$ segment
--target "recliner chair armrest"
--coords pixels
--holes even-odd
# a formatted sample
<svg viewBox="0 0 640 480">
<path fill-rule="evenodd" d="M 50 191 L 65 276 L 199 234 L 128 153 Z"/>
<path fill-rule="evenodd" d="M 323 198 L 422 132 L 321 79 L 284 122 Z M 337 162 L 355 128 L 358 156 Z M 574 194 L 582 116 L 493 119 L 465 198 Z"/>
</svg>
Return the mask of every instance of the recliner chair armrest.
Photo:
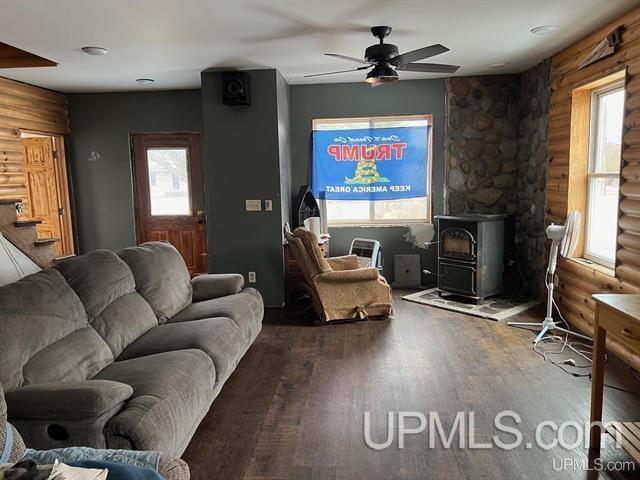
<svg viewBox="0 0 640 480">
<path fill-rule="evenodd" d="M 10 418 L 34 420 L 38 419 L 49 420 L 53 419 L 62 420 L 73 420 L 94 419 L 123 403 L 133 395 L 133 389 L 128 385 L 117 382 L 105 380 L 88 380 L 63 383 L 47 383 L 24 386 L 4 393 Z"/>
<path fill-rule="evenodd" d="M 327 261 L 334 271 L 339 271 L 360 269 L 361 267 L 356 255 L 346 255 L 342 256 L 327 258 Z"/>
<path fill-rule="evenodd" d="M 317 275 L 313 280 L 332 283 L 348 282 L 371 281 L 379 279 L 379 271 L 375 268 L 360 268 L 353 270 L 348 270 L 325 272 Z"/>
<path fill-rule="evenodd" d="M 191 281 L 193 289 L 193 293 L 192 298 L 194 302 L 213 299 L 239 293 L 244 286 L 244 277 L 239 274 L 204 274 L 194 277 Z"/>
</svg>

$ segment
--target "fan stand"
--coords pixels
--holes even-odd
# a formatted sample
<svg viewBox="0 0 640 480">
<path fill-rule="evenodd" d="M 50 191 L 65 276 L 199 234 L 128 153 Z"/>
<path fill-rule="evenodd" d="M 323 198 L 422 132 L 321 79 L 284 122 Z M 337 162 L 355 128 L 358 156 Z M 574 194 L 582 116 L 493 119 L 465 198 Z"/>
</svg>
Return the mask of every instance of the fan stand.
<svg viewBox="0 0 640 480">
<path fill-rule="evenodd" d="M 537 337 L 532 342 L 536 344 L 545 337 L 548 333 L 552 333 L 556 331 L 575 336 L 581 339 L 589 341 L 593 341 L 590 337 L 558 326 L 562 324 L 553 320 L 553 304 L 554 278 L 557 262 L 559 240 L 553 240 L 552 242 L 548 268 L 546 274 L 545 283 L 548 291 L 547 298 L 547 309 L 546 316 L 543 322 L 507 322 L 507 325 L 518 327 L 532 327 L 539 328 L 540 332 Z"/>
</svg>

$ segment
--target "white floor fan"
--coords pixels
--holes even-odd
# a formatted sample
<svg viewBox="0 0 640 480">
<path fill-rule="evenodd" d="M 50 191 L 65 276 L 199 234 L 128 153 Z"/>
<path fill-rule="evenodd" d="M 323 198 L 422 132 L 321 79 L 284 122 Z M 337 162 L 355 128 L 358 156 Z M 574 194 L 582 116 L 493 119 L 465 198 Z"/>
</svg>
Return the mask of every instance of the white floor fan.
<svg viewBox="0 0 640 480">
<path fill-rule="evenodd" d="M 554 286 L 554 279 L 558 256 L 558 251 L 564 257 L 568 256 L 574 251 L 580 235 L 580 213 L 576 211 L 571 211 L 568 216 L 564 226 L 552 224 L 547 227 L 546 232 L 547 237 L 552 241 L 548 267 L 546 271 L 545 282 L 548 291 L 547 298 L 547 309 L 546 316 L 543 322 L 530 323 L 524 322 L 508 322 L 508 325 L 519 327 L 536 327 L 540 329 L 539 335 L 534 339 L 533 343 L 536 344 L 548 333 L 560 332 L 578 337 L 585 340 L 592 341 L 589 337 L 558 326 L 562 323 L 554 321 L 553 316 L 553 312 L 554 300 L 553 296 Z"/>
</svg>

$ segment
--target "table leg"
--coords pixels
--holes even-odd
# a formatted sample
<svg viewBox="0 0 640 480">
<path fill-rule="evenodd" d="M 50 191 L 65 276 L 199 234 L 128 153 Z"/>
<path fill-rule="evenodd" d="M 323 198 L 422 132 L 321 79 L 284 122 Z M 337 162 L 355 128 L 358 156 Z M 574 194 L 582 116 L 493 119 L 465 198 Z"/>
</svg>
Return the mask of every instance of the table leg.
<svg viewBox="0 0 640 480">
<path fill-rule="evenodd" d="M 597 317 L 598 313 L 596 308 L 596 315 L 593 357 L 592 384 L 591 389 L 591 415 L 590 420 L 591 424 L 590 433 L 590 451 L 598 454 L 601 444 L 601 438 L 602 430 L 600 426 L 602 419 L 604 376 L 605 351 L 606 335 L 606 330 L 598 326 Z"/>
</svg>

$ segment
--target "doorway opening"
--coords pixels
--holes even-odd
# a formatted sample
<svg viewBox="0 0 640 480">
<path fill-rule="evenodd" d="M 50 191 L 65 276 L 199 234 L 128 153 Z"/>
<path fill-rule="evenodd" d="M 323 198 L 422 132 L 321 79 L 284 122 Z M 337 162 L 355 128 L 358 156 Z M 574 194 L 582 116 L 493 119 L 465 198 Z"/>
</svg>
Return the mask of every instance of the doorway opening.
<svg viewBox="0 0 640 480">
<path fill-rule="evenodd" d="M 167 134 L 135 134 L 131 135 L 135 212 L 137 239 L 139 243 L 162 240 L 170 242 L 182 255 L 189 271 L 193 275 L 208 272 L 208 254 L 200 137 L 199 133 L 169 133 Z"/>
<path fill-rule="evenodd" d="M 25 181 L 27 189 L 27 198 L 23 199 L 20 217 L 24 219 L 36 221 L 37 236 L 39 240 L 55 240 L 55 252 L 59 256 L 75 255 L 75 247 L 68 175 L 63 136 L 25 131 L 21 131 L 21 141 L 24 157 Z"/>
</svg>

